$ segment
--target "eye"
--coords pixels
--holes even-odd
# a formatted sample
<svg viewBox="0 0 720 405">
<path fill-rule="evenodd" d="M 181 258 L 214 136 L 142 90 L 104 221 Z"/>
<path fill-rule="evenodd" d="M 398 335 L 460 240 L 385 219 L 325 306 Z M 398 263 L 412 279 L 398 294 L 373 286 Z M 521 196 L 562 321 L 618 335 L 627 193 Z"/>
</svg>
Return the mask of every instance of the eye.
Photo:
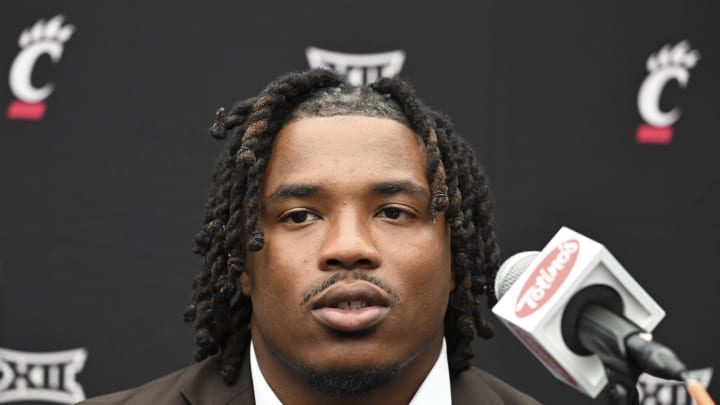
<svg viewBox="0 0 720 405">
<path fill-rule="evenodd" d="M 280 222 L 287 222 L 297 224 L 301 224 L 311 220 L 318 219 L 319 217 L 311 212 L 304 210 L 295 210 L 285 214 L 280 217 Z"/>
<path fill-rule="evenodd" d="M 379 211 L 378 216 L 386 218 L 395 220 L 402 219 L 415 218 L 416 216 L 411 212 L 402 208 L 393 206 L 383 208 Z"/>
</svg>

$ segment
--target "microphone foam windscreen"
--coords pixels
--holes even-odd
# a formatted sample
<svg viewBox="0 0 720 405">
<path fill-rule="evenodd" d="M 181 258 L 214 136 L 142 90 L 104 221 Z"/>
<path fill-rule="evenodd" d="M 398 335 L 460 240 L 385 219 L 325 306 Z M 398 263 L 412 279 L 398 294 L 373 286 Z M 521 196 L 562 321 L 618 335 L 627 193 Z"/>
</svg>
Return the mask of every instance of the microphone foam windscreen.
<svg viewBox="0 0 720 405">
<path fill-rule="evenodd" d="M 523 251 L 515 254 L 506 260 L 501 266 L 496 276 L 495 283 L 495 290 L 498 301 L 504 295 L 523 273 L 528 267 L 533 260 L 540 252 L 538 251 Z"/>
</svg>

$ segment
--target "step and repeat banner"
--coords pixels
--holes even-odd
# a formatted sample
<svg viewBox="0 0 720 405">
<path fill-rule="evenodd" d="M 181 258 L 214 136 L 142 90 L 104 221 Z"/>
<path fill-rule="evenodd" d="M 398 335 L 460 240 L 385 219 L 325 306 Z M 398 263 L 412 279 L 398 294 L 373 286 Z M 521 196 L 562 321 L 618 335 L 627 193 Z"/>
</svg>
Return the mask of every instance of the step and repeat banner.
<svg viewBox="0 0 720 405">
<path fill-rule="evenodd" d="M 572 2 L 568 1 L 512 3 L 492 0 L 471 3 L 331 2 L 201 2 L 73 1 L 4 2 L 0 14 L 0 333 L 0 404 L 67 403 L 140 384 L 192 363 L 192 329 L 182 321 L 182 310 L 189 301 L 192 276 L 199 270 L 200 260 L 191 253 L 219 147 L 206 133 L 216 108 L 253 95 L 280 73 L 314 67 L 336 68 L 357 85 L 395 74 L 411 80 L 428 104 L 452 115 L 457 131 L 470 140 L 490 177 L 497 199 L 497 227 L 504 258 L 523 250 L 540 250 L 561 226 L 568 226 L 604 244 L 668 314 L 653 335 L 676 350 L 714 397 L 720 398 L 717 370 L 720 365 L 718 311 L 720 307 L 720 69 L 720 7 L 713 1 Z M 475 363 L 547 404 L 589 404 L 593 401 L 554 379 L 497 319 L 495 339 L 474 342 Z M 691 404 L 681 385 L 643 375 L 639 383 L 643 404 Z"/>
</svg>

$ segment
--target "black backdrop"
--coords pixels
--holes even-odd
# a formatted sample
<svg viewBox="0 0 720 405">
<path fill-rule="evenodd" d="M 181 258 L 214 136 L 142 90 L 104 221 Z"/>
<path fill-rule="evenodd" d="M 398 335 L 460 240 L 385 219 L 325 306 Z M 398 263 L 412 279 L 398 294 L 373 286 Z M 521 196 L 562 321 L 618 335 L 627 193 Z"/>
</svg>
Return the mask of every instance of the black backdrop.
<svg viewBox="0 0 720 405">
<path fill-rule="evenodd" d="M 720 82 L 718 4 L 712 1 L 575 2 L 569 1 L 512 3 L 493 0 L 471 3 L 330 2 L 273 4 L 261 2 L 135 2 L 50 1 L 4 2 L 0 16 L 0 77 L 9 77 L 22 30 L 60 14 L 75 28 L 57 63 L 45 54 L 38 59 L 31 78 L 35 88 L 51 81 L 55 86 L 41 120 L 0 119 L 0 348 L 37 353 L 85 347 L 89 356 L 77 379 L 89 396 L 133 386 L 192 362 L 192 330 L 181 322 L 181 311 L 189 299 L 190 281 L 201 263 L 189 250 L 199 225 L 218 145 L 205 134 L 216 107 L 253 95 L 278 73 L 307 68 L 306 47 L 358 54 L 402 50 L 407 54 L 401 75 L 412 80 L 427 103 L 452 115 L 458 131 L 470 139 L 492 180 L 497 199 L 498 233 L 505 256 L 520 250 L 540 249 L 563 224 L 604 243 L 668 313 L 654 335 L 672 346 L 694 370 L 720 365 L 716 320 L 720 231 L 718 139 Z M 659 101 L 661 109 L 683 108 L 669 145 L 637 143 L 635 129 L 643 123 L 636 102 L 649 55 L 685 40 L 701 55 L 685 88 L 669 81 Z M 546 403 L 592 403 L 556 380 L 497 322 L 497 338 L 475 342 L 475 364 L 493 372 Z M 0 85 L 0 108 L 7 108 L 18 97 L 8 84 Z M 657 403 L 685 403 L 664 392 Z M 720 399 L 717 381 L 710 381 L 710 394 Z"/>
</svg>

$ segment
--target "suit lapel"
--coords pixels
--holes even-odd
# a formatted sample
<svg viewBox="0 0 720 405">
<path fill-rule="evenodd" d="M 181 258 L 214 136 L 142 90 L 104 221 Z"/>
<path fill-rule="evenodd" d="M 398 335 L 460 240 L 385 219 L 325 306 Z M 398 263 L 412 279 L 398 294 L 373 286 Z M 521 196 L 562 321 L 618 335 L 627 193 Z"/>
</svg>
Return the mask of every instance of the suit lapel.
<svg viewBox="0 0 720 405">
<path fill-rule="evenodd" d="M 192 405 L 218 404 L 223 405 L 251 405 L 255 403 L 250 371 L 248 351 L 247 352 L 241 365 L 240 374 L 236 384 L 229 386 L 223 381 L 219 371 L 219 355 L 207 360 L 200 368 L 190 370 L 182 377 L 181 392 L 186 401 Z"/>
<path fill-rule="evenodd" d="M 451 393 L 453 405 L 475 405 L 479 404 L 486 405 L 502 405 L 504 402 L 494 390 L 484 380 L 477 378 L 472 378 L 472 373 L 468 370 L 451 377 Z"/>
</svg>

